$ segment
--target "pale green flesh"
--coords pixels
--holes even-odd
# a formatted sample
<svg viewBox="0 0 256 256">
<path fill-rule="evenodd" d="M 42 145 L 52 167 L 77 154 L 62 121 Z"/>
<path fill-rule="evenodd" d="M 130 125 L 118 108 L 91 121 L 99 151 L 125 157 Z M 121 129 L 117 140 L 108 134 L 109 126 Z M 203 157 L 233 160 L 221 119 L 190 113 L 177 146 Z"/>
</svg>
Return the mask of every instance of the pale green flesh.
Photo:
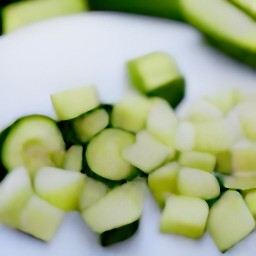
<svg viewBox="0 0 256 256">
<path fill-rule="evenodd" d="M 80 195 L 79 200 L 79 207 L 80 211 L 82 211 L 94 204 L 96 202 L 105 195 L 109 190 L 108 186 L 104 184 L 89 177 L 87 177 L 86 180 L 85 186 L 83 190 Z"/>
<path fill-rule="evenodd" d="M 189 168 L 181 168 L 181 169 L 178 176 L 177 183 L 177 188 L 178 192 L 182 195 L 189 196 L 198 197 L 206 200 L 213 199 L 219 196 L 220 192 L 220 187 L 218 182 L 215 176 L 212 174 L 201 170 Z"/>
<path fill-rule="evenodd" d="M 128 62 L 128 68 L 133 81 L 134 81 L 136 87 L 140 88 L 144 92 L 149 92 L 155 89 L 167 84 L 181 76 L 177 68 L 175 63 L 170 56 L 164 53 L 160 52 L 151 53 L 140 57 L 135 59 Z"/>
<path fill-rule="evenodd" d="M 35 195 L 30 199 L 25 207 L 22 211 L 20 217 L 20 223 L 19 228 L 20 230 L 38 238 L 45 241 L 50 241 L 53 237 L 57 231 L 64 217 L 64 212 L 58 208 L 50 204 L 46 201 Z"/>
<path fill-rule="evenodd" d="M 224 193 L 222 197 L 216 202 L 210 210 L 208 221 L 207 228 L 213 240 L 219 249 L 219 250 L 223 252 L 227 250 L 236 244 L 241 240 L 247 236 L 255 227 L 255 223 L 254 219 L 242 197 L 238 192 L 230 190 Z"/>
<path fill-rule="evenodd" d="M 122 158 L 122 153 L 124 149 L 132 145 L 135 140 L 135 136 L 129 132 L 118 129 L 113 128 L 109 128 L 104 130 L 94 137 L 90 142 L 85 153 L 88 165 L 92 171 L 98 175 L 107 179 L 114 180 L 121 180 L 126 178 L 130 176 L 134 171 L 134 167 L 128 162 Z"/>
<path fill-rule="evenodd" d="M 87 9 L 86 1 L 80 0 L 38 0 L 34 1 L 30 0 L 31 1 L 23 1 L 16 3 L 11 4 L 3 9 L 3 32 L 6 33 L 11 32 L 17 29 L 26 25 L 46 19 L 54 17 L 66 15 L 81 12 Z"/>
<path fill-rule="evenodd" d="M 113 110 L 111 116 L 111 122 L 114 127 L 121 128 L 129 131 L 136 132 L 137 132 L 145 128 L 146 124 L 146 120 L 151 104 L 150 100 L 145 97 L 141 96 L 128 96 L 119 102 L 114 105 Z"/>
<path fill-rule="evenodd" d="M 82 163 L 83 151 L 83 147 L 80 145 L 73 145 L 66 151 L 64 164 L 63 167 L 64 169 L 79 172 L 82 170 Z"/>
<path fill-rule="evenodd" d="M 160 231 L 164 233 L 168 233 L 181 235 L 196 239 L 200 238 L 203 234 L 205 230 L 206 223 L 209 210 L 207 203 L 204 200 L 197 198 L 181 196 L 177 196 L 172 195 L 168 199 L 162 214 L 160 222 Z"/>
<path fill-rule="evenodd" d="M 50 203 L 66 211 L 77 210 L 79 201 L 80 194 L 85 184 L 86 176 L 79 172 L 70 171 L 62 169 L 50 167 L 42 167 L 37 173 L 35 177 L 34 184 L 35 190 L 38 195 Z"/>
<path fill-rule="evenodd" d="M 180 164 L 181 165 L 185 167 L 195 168 L 198 169 L 206 171 L 211 172 L 214 170 L 216 162 L 216 159 L 214 155 L 208 153 L 202 152 L 191 151 L 189 152 L 182 152 L 180 155 L 178 160 Z"/>
<path fill-rule="evenodd" d="M 137 220 L 141 217 L 143 205 L 144 191 L 144 182 L 140 181 L 133 181 L 113 189 L 91 206 L 82 212 L 82 216 L 85 221 L 93 231 L 100 234 L 100 233 L 129 224 Z"/>
<path fill-rule="evenodd" d="M 7 136 L 2 149 L 2 160 L 6 168 L 10 171 L 16 167 L 21 166 L 26 166 L 32 176 L 34 175 L 39 168 L 43 166 L 55 166 L 60 167 L 62 166 L 65 153 L 65 145 L 61 134 L 55 122 L 48 118 L 40 116 L 32 116 L 30 117 L 25 117 L 16 124 L 13 127 Z"/>
<path fill-rule="evenodd" d="M 227 1 L 223 0 L 207 0 L 209 1 L 193 0 L 188 1 L 186 0 L 181 0 L 180 2 L 182 11 L 186 19 L 191 23 L 207 34 L 217 38 L 224 41 L 229 42 L 237 46 L 250 51 L 255 54 L 256 51 L 256 23 L 247 15 L 242 11 L 232 4 Z"/>
<path fill-rule="evenodd" d="M 223 185 L 225 188 L 232 189 L 245 190 L 252 189 L 256 189 L 256 176 L 235 176 L 223 176 Z"/>
<path fill-rule="evenodd" d="M 160 206 L 163 207 L 165 203 L 166 198 L 171 194 L 173 193 L 177 193 L 177 186 L 176 186 L 178 174 L 180 168 L 179 164 L 175 162 L 171 162 L 161 167 L 149 174 L 148 179 L 148 185 L 150 189 L 153 194 L 155 199 Z"/>
<path fill-rule="evenodd" d="M 88 141 L 94 136 L 109 125 L 109 116 L 106 110 L 102 109 L 97 109 L 89 113 L 74 120 L 73 125 L 76 135 L 81 142 L 84 143 Z"/>
<path fill-rule="evenodd" d="M 162 143 L 169 147 L 170 149 L 174 151 L 174 141 L 176 129 L 177 123 L 178 125 L 178 120 L 175 114 L 173 109 L 170 106 L 167 101 L 163 100 L 158 100 L 158 101 L 154 103 L 150 110 L 147 118 L 147 122 L 146 129 L 156 138 Z"/>
<path fill-rule="evenodd" d="M 53 107 L 60 121 L 61 120 L 67 120 L 75 118 L 99 106 L 99 98 L 95 86 L 91 85 L 87 85 L 89 86 L 78 87 L 54 93 L 50 96 Z"/>
<path fill-rule="evenodd" d="M 33 191 L 31 182 L 28 171 L 22 167 L 18 167 L 8 174 L 0 184 L 0 222 L 6 224 L 15 228 L 19 226 L 19 217 L 22 210 L 32 195 Z"/>
<path fill-rule="evenodd" d="M 254 189 L 246 193 L 245 197 L 244 198 L 247 205 L 250 211 L 254 217 L 255 220 L 256 218 L 256 190 Z"/>
</svg>

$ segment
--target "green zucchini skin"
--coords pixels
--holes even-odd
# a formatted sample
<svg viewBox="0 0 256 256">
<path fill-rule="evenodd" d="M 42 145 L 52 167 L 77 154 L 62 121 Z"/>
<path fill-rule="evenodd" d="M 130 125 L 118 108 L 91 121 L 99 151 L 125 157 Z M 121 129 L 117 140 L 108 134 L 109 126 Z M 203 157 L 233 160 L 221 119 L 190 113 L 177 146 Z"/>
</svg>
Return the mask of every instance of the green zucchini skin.
<svg viewBox="0 0 256 256">
<path fill-rule="evenodd" d="M 215 38 L 208 34 L 204 33 L 205 39 L 207 43 L 211 45 L 220 50 L 232 58 L 236 60 L 244 63 L 248 65 L 254 69 L 256 68 L 256 53 L 251 52 L 244 49 L 242 49 L 236 46 L 229 42 L 221 41 Z"/>
<path fill-rule="evenodd" d="M 106 247 L 114 244 L 128 239 L 134 235 L 137 230 L 139 226 L 139 220 L 136 220 L 136 221 L 118 228 L 113 229 L 108 231 L 103 232 L 99 237 L 99 241 L 102 246 Z"/>
<path fill-rule="evenodd" d="M 95 10 L 99 10 L 112 11 L 132 13 L 159 17 L 172 19 L 179 20 L 183 20 L 183 18 L 179 8 L 179 0 L 120 0 L 89 0 L 88 2 L 90 9 Z"/>
<path fill-rule="evenodd" d="M 13 125 L 9 126 L 3 130 L 0 134 L 0 181 L 2 181 L 6 175 L 7 175 L 8 171 L 4 165 L 2 161 L 2 152 L 3 144 L 12 127 L 12 126 Z M 18 123 L 18 120 L 13 124 L 14 126 L 17 121 Z"/>
</svg>

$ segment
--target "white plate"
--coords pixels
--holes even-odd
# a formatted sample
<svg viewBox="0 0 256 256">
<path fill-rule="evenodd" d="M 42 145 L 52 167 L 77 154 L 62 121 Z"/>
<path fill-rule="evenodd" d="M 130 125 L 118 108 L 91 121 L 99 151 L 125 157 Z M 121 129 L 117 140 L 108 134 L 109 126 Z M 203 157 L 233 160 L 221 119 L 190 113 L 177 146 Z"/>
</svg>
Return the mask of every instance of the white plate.
<svg viewBox="0 0 256 256">
<path fill-rule="evenodd" d="M 103 102 L 113 102 L 119 99 L 130 90 L 125 69 L 125 62 L 129 59 L 153 51 L 161 50 L 170 53 L 176 60 L 187 81 L 187 99 L 192 99 L 216 89 L 233 86 L 256 91 L 256 75 L 254 71 L 247 67 L 230 59 L 204 44 L 199 33 L 187 26 L 179 23 L 158 19 L 107 13 L 90 13 L 51 20 L 27 27 L 0 39 L 0 129 L 21 115 L 37 113 L 46 114 L 54 117 L 49 98 L 50 93 L 60 90 L 92 83 L 97 85 Z M 200 240 L 196 241 L 182 237 L 159 234 L 158 227 L 160 212 L 150 197 L 146 201 L 144 213 L 139 230 L 133 238 L 127 241 L 108 248 L 103 248 L 98 244 L 96 236 L 90 232 L 77 213 L 68 214 L 62 226 L 52 242 L 46 244 L 17 231 L 1 226 L 0 231 L 1 256 L 71 256 L 89 255 L 98 256 L 165 256 L 169 255 L 178 256 L 214 256 L 221 255 L 207 234 Z M 225 254 L 228 255 L 245 256 L 256 255 L 255 232 Z"/>
</svg>

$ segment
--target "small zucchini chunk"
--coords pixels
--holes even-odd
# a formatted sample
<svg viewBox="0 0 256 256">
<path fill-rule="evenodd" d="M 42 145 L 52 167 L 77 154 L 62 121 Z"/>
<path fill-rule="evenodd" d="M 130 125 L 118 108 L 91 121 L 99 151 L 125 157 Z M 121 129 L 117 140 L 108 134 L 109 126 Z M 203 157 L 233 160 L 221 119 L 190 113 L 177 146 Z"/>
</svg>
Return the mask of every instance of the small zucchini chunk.
<svg viewBox="0 0 256 256">
<path fill-rule="evenodd" d="M 129 96 L 116 103 L 113 107 L 113 110 L 111 116 L 111 123 L 113 127 L 119 128 L 133 132 L 137 132 L 143 129 L 145 129 L 146 125 L 146 121 L 150 108 L 152 104 L 150 100 L 146 97 L 137 95 L 132 95 L 134 96 Z"/>
<path fill-rule="evenodd" d="M 170 149 L 156 139 L 148 132 L 144 130 L 136 134 L 136 142 L 132 145 L 128 146 L 123 152 L 123 158 L 142 171 L 146 173 L 150 173 L 155 169 L 161 166 L 170 156 Z"/>
<path fill-rule="evenodd" d="M 177 187 L 178 193 L 182 194 L 180 195 L 191 196 L 201 198 L 207 200 L 213 199 L 218 197 L 220 193 L 220 187 L 217 178 L 211 173 L 202 170 L 190 168 L 181 168 L 181 169 L 178 175 L 177 182 Z"/>
<path fill-rule="evenodd" d="M 35 174 L 40 167 L 45 166 L 62 167 L 65 155 L 65 144 L 61 133 L 55 121 L 46 116 L 40 115 L 29 115 L 21 118 L 17 120 L 7 128 L 1 135 L 1 143 L 0 147 L 1 161 L 4 168 L 8 171 L 10 171 L 19 166 L 25 166 L 32 176 Z"/>
<path fill-rule="evenodd" d="M 65 159 L 63 167 L 63 169 L 70 170 L 74 171 L 79 172 L 82 170 L 83 154 L 83 147 L 80 145 L 72 145 L 66 152 Z"/>
<path fill-rule="evenodd" d="M 177 67 L 175 62 L 172 57 L 167 54 L 163 52 L 153 52 L 143 56 L 130 60 L 127 65 L 130 78 L 132 83 L 135 88 L 145 95 L 159 97 L 166 99 L 170 104 L 174 108 L 180 103 L 183 98 L 185 94 L 185 81 L 183 77 Z"/>
<path fill-rule="evenodd" d="M 23 167 L 17 167 L 9 173 L 7 175 L 0 184 L 0 222 L 14 228 L 19 228 L 19 220 L 20 214 L 22 210 L 26 204 L 33 194 L 32 186 L 29 174 L 27 170 Z"/>
<path fill-rule="evenodd" d="M 214 242 L 221 252 L 225 252 L 244 238 L 250 233 L 252 232 L 255 227 L 255 221 L 247 206 L 239 192 L 230 190 L 227 190 L 222 196 L 212 207 L 210 210 L 207 226 L 207 228 Z"/>
<path fill-rule="evenodd" d="M 47 242 L 48 241 L 52 240 L 63 220 L 65 215 L 64 211 L 49 203 L 36 195 L 33 195 L 27 203 L 25 207 L 22 211 L 20 215 L 20 224 L 19 229 L 24 232 L 37 238 Z"/>
<path fill-rule="evenodd" d="M 196 239 L 200 238 L 203 234 L 205 230 L 209 209 L 207 203 L 203 200 L 199 198 L 189 197 L 178 195 L 171 195 L 167 200 L 164 210 L 163 210 L 160 222 L 160 231 L 163 233 L 167 233 L 181 235 Z"/>
<path fill-rule="evenodd" d="M 177 179 L 180 168 L 180 165 L 176 162 L 170 162 L 163 166 L 150 173 L 148 176 L 148 184 L 149 188 L 160 207 L 163 208 L 165 203 L 166 199 L 170 194 L 177 193 Z"/>
<path fill-rule="evenodd" d="M 179 157 L 178 161 L 181 166 L 203 170 L 208 172 L 212 172 L 214 170 L 216 163 L 216 157 L 212 154 L 204 152 L 192 151 L 188 152 L 182 152 L 179 156 Z"/>
<path fill-rule="evenodd" d="M 76 172 L 57 168 L 49 167 L 42 167 L 37 173 L 35 177 L 34 183 L 34 187 L 37 194 L 42 198 L 55 206 L 67 211 L 77 210 L 78 208 L 80 194 L 85 184 L 86 176 L 80 172 Z"/>
<path fill-rule="evenodd" d="M 105 246 L 128 239 L 130 237 L 134 234 L 138 227 L 138 222 L 142 214 L 145 190 L 145 185 L 144 181 L 140 180 L 135 180 L 117 187 L 109 191 L 108 193 L 82 212 L 82 216 L 84 220 L 91 229 L 100 236 L 100 243 Z"/>
<path fill-rule="evenodd" d="M 92 85 L 87 86 L 78 87 L 55 93 L 50 96 L 53 107 L 60 121 L 72 119 L 77 117 L 93 109 L 94 109 L 100 105 L 99 98 L 96 91 L 96 87 Z"/>
</svg>

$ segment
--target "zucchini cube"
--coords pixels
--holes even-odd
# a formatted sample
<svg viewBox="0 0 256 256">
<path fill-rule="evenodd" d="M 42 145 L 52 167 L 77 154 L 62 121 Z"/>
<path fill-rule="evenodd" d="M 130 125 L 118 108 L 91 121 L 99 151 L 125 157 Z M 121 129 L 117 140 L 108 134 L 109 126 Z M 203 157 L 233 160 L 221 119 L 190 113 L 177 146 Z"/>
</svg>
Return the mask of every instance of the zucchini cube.
<svg viewBox="0 0 256 256">
<path fill-rule="evenodd" d="M 202 170 L 190 168 L 182 168 L 179 173 L 177 180 L 177 187 L 178 191 L 181 195 L 197 197 L 207 200 L 213 199 L 219 196 L 220 192 L 220 187 L 217 179 L 213 174 L 206 172 Z"/>
<path fill-rule="evenodd" d="M 0 184 L 0 222 L 15 228 L 19 227 L 19 217 L 22 210 L 25 206 L 27 202 L 31 197 L 33 195 L 33 191 L 31 182 L 29 174 L 27 170 L 23 167 L 17 167 L 8 174 Z"/>
<path fill-rule="evenodd" d="M 124 149 L 123 154 L 123 158 L 131 164 L 146 173 L 150 173 L 155 169 L 161 166 L 167 160 L 170 155 L 170 151 L 168 147 L 161 143 L 156 139 L 149 133 L 144 130 L 136 134 L 136 143 Z"/>
<path fill-rule="evenodd" d="M 21 213 L 20 218 L 20 230 L 33 236 L 39 239 L 46 241 L 50 241 L 53 237 L 57 231 L 64 217 L 64 211 L 52 205 L 46 201 L 35 195 L 31 197 L 31 198 Z"/>
<path fill-rule="evenodd" d="M 180 102 L 183 98 L 185 94 L 185 82 L 172 57 L 165 53 L 161 52 L 155 52 L 130 60 L 127 65 L 130 78 L 135 88 L 145 95 L 161 97 L 165 99 L 169 102 L 171 106 L 175 108 Z"/>
<path fill-rule="evenodd" d="M 99 98 L 94 85 L 90 85 L 88 86 L 78 87 L 58 92 L 55 93 L 50 96 L 51 102 L 56 113 L 60 121 L 63 120 L 67 120 L 75 118 L 99 106 L 100 104 Z"/>
<path fill-rule="evenodd" d="M 187 167 L 194 168 L 202 170 L 209 172 L 211 172 L 214 170 L 216 163 L 216 157 L 212 154 L 204 152 L 191 151 L 189 152 L 182 152 L 179 157 L 178 161 L 182 166 Z"/>
<path fill-rule="evenodd" d="M 164 233 L 168 233 L 181 235 L 196 239 L 200 238 L 203 234 L 205 230 L 208 215 L 209 211 L 209 208 L 207 204 L 204 200 L 197 198 L 182 196 L 177 196 L 171 195 L 168 199 L 162 214 L 160 222 L 160 231 Z"/>
<path fill-rule="evenodd" d="M 210 210 L 207 226 L 207 228 L 212 238 L 217 246 L 222 253 L 226 251 L 243 239 L 255 228 L 255 221 L 247 206 L 239 192 L 230 190 L 227 190 L 222 196 L 212 207 Z"/>
<path fill-rule="evenodd" d="M 177 189 L 176 186 L 178 174 L 180 167 L 180 165 L 176 162 L 171 162 L 161 167 L 149 174 L 148 179 L 148 184 L 151 191 L 155 199 L 160 206 L 161 207 L 163 207 L 166 199 L 170 194 L 177 193 Z"/>
</svg>

